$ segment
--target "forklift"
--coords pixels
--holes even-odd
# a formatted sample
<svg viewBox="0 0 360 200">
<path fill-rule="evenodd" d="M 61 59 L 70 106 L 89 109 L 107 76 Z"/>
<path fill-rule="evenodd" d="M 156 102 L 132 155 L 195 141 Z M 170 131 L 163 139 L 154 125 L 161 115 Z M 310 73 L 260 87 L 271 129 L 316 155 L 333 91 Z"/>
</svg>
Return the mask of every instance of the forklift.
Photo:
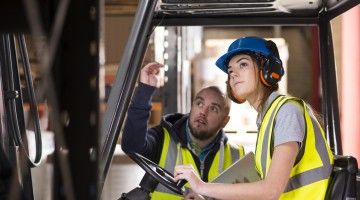
<svg viewBox="0 0 360 200">
<path fill-rule="evenodd" d="M 160 26 L 170 27 L 177 26 L 238 26 L 242 27 L 253 26 L 311 26 L 316 27 L 317 33 L 319 39 L 321 80 L 323 95 L 323 112 L 327 139 L 336 157 L 330 185 L 327 192 L 326 199 L 356 199 L 358 166 L 355 157 L 342 155 L 342 150 L 340 134 L 340 125 L 336 83 L 335 64 L 330 21 L 360 3 L 357 1 L 297 1 L 247 1 L 239 0 L 219 1 L 209 0 L 199 1 L 163 0 L 161 1 L 144 1 L 140 2 L 126 47 L 120 63 L 115 82 L 110 94 L 103 129 L 108 137 L 104 140 L 103 158 L 110 158 L 115 149 L 114 142 L 119 136 L 120 129 L 125 118 L 126 111 L 130 101 L 132 92 L 135 87 L 136 79 L 141 68 L 142 61 L 150 35 L 154 28 Z M 171 174 L 154 163 L 138 154 L 132 153 L 128 156 L 145 170 L 146 174 L 140 183 L 140 187 L 122 195 L 120 199 L 150 199 L 149 195 L 155 188 L 158 183 L 162 184 L 172 191 L 180 195 L 184 192 L 183 182 L 174 182 Z M 106 160 L 103 172 L 107 172 L 110 162 Z"/>
</svg>

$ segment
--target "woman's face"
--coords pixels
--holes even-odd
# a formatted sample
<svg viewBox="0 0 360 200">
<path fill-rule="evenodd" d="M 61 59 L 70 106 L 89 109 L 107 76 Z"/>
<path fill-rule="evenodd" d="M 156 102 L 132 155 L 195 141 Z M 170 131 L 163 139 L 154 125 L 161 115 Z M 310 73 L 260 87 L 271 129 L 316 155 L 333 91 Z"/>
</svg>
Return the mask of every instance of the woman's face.
<svg viewBox="0 0 360 200">
<path fill-rule="evenodd" d="M 253 95 L 257 88 L 259 83 L 259 77 L 258 68 L 255 61 L 248 55 L 244 54 L 240 54 L 232 57 L 228 65 L 229 83 L 232 91 L 232 95 L 237 99 L 245 99 L 247 100 Z"/>
</svg>

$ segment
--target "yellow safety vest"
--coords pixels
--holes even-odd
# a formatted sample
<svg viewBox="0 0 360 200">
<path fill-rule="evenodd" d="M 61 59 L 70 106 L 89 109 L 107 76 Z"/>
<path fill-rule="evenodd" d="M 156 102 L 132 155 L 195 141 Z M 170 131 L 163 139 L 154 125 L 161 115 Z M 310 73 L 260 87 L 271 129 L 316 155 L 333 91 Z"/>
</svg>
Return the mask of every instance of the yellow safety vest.
<svg viewBox="0 0 360 200">
<path fill-rule="evenodd" d="M 175 142 L 173 138 L 171 138 L 169 133 L 167 129 L 163 128 L 164 135 L 164 139 L 162 151 L 159 163 L 158 162 L 159 166 L 165 169 L 169 172 L 173 174 L 176 165 L 185 164 L 191 164 L 196 170 L 199 176 L 201 170 L 198 169 L 195 162 L 189 149 L 185 148 L 181 148 L 179 143 Z M 228 168 L 231 164 L 240 158 L 244 156 L 244 150 L 243 146 L 233 145 L 228 142 L 225 146 L 222 140 L 220 147 L 215 156 L 209 171 L 208 176 L 208 180 L 211 181 L 219 175 L 223 171 Z M 182 199 L 182 196 L 178 195 L 159 183 L 155 190 L 151 195 L 151 199 L 158 200 L 178 200 Z M 189 188 L 190 187 L 188 183 L 184 187 Z"/>
<path fill-rule="evenodd" d="M 306 127 L 306 131 L 303 142 L 303 147 L 299 152 L 303 152 L 302 157 L 299 153 L 297 160 L 298 162 L 293 166 L 286 189 L 280 197 L 279 199 L 299 200 L 308 199 L 315 200 L 319 199 L 323 200 L 327 189 L 329 179 L 334 161 L 333 155 L 325 139 L 324 132 L 310 109 L 307 106 L 305 102 L 300 99 L 292 97 L 278 96 L 272 103 L 265 114 L 261 124 L 257 140 L 255 158 L 256 168 L 263 180 L 268 172 L 271 161 L 272 149 L 271 149 L 274 125 L 276 116 L 281 106 L 285 104 L 288 101 L 294 101 L 299 102 L 303 109 Z"/>
</svg>

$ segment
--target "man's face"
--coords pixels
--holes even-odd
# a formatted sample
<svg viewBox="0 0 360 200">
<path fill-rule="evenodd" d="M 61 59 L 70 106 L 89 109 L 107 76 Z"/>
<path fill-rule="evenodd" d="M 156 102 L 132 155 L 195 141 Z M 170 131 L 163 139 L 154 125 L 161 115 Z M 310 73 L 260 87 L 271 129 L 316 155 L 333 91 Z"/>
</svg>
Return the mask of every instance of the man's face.
<svg viewBox="0 0 360 200">
<path fill-rule="evenodd" d="M 196 138 L 200 140 L 204 140 L 208 139 L 217 134 L 219 130 L 225 126 L 229 119 L 229 117 L 225 111 L 225 102 L 223 97 L 218 93 L 210 89 L 206 89 L 199 92 L 193 101 L 190 113 L 189 120 L 189 125 L 192 135 Z"/>
</svg>

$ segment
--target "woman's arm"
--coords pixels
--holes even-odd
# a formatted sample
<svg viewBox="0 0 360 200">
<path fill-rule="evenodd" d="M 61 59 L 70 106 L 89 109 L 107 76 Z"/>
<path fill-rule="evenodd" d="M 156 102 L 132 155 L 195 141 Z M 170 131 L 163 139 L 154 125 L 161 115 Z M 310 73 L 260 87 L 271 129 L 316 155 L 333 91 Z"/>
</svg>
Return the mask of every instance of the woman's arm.
<svg viewBox="0 0 360 200">
<path fill-rule="evenodd" d="M 219 199 L 238 199 L 236 200 L 245 199 L 247 200 L 252 199 L 278 199 L 283 192 L 289 179 L 290 173 L 295 161 L 298 150 L 298 142 L 289 142 L 276 146 L 274 149 L 273 155 L 268 174 L 265 179 L 257 182 L 249 183 L 226 184 L 216 183 L 205 183 L 198 178 L 191 165 L 177 166 L 175 170 L 175 180 L 186 179 L 189 183 L 193 191 L 202 195 Z"/>
</svg>

